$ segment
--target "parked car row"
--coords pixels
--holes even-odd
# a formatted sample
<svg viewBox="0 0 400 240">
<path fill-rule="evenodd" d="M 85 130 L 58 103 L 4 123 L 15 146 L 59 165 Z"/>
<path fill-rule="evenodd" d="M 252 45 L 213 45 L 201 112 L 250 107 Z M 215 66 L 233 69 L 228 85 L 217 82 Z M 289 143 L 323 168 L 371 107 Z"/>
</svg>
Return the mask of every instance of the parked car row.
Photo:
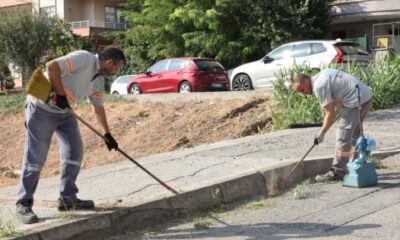
<svg viewBox="0 0 400 240">
<path fill-rule="evenodd" d="M 253 62 L 241 65 L 229 71 L 229 78 L 227 72 L 223 66 L 216 60 L 209 58 L 195 58 L 191 57 L 181 58 L 170 58 L 161 60 L 152 65 L 144 74 L 121 76 L 114 81 L 111 87 L 111 94 L 128 94 L 157 93 L 166 93 L 175 92 L 184 93 L 215 90 L 222 91 L 230 90 L 237 91 L 244 91 L 265 88 L 272 88 L 272 84 L 276 79 L 276 75 L 281 71 L 292 68 L 295 65 L 306 65 L 314 69 L 319 69 L 330 64 L 334 64 L 344 67 L 348 64 L 357 63 L 355 64 L 366 65 L 372 60 L 372 56 L 364 49 L 359 44 L 347 41 L 334 41 L 324 40 L 318 41 L 315 40 L 311 41 L 302 41 L 285 44 L 273 50 L 261 59 Z"/>
</svg>

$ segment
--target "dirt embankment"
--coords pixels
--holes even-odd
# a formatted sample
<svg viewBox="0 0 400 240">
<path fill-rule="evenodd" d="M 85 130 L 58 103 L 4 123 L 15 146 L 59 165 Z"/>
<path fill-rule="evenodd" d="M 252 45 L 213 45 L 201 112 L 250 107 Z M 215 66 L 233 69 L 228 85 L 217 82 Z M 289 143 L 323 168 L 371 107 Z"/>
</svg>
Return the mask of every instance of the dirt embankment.
<svg viewBox="0 0 400 240">
<path fill-rule="evenodd" d="M 140 103 L 136 102 L 128 103 L 106 103 L 107 116 L 112 134 L 118 142 L 120 147 L 132 157 L 136 158 L 183 148 L 251 135 L 261 132 L 269 132 L 272 127 L 269 106 L 271 102 L 268 96 L 258 96 L 241 99 L 219 100 L 221 99 L 205 100 L 177 101 L 170 103 Z M 24 146 L 24 135 L 23 114 L 16 114 L 7 116 L 0 120 L 0 186 L 18 184 L 18 177 Z M 84 143 L 84 161 L 82 166 L 84 169 L 124 160 L 123 156 L 114 151 L 109 152 L 101 139 L 85 126 L 80 124 L 81 131 Z M 46 164 L 43 169 L 41 177 L 57 176 L 59 172 L 58 147 L 55 138 L 53 138 Z M 95 128 L 99 129 L 97 122 L 93 117 L 89 105 L 78 109 L 77 113 L 88 122 L 92 123 Z"/>
</svg>

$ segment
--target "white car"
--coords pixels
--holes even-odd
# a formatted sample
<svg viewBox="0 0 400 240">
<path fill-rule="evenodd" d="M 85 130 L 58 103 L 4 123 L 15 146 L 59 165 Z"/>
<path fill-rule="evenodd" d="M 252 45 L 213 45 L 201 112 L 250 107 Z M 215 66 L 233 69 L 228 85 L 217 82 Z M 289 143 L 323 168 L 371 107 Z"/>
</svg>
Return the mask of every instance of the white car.
<svg viewBox="0 0 400 240">
<path fill-rule="evenodd" d="M 353 62 L 365 66 L 373 59 L 369 52 L 356 43 L 347 41 L 319 40 L 312 40 L 308 41 L 301 41 L 285 44 L 273 50 L 260 60 L 241 65 L 232 70 L 230 77 L 230 82 L 231 90 L 236 91 L 242 91 L 265 88 L 273 88 L 273 81 L 276 80 L 276 75 L 281 71 L 287 70 L 293 67 L 294 65 L 307 66 L 313 69 L 319 69 L 324 66 L 327 67 L 331 64 L 339 64 L 342 66 Z"/>
<path fill-rule="evenodd" d="M 128 83 L 129 85 L 130 80 L 137 76 L 138 75 L 123 75 L 125 76 L 120 76 L 112 83 L 110 91 L 110 94 L 117 95 L 123 95 L 128 94 L 127 89 Z"/>
</svg>

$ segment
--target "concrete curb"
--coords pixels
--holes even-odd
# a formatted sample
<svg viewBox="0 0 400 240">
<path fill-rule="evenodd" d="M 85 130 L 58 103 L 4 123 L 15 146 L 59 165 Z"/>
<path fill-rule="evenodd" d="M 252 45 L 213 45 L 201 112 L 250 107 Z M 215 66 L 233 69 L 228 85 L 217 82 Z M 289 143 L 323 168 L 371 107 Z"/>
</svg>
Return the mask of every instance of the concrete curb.
<svg viewBox="0 0 400 240">
<path fill-rule="evenodd" d="M 283 192 L 279 185 L 279 181 L 280 177 L 285 177 L 297 162 L 292 162 L 255 171 L 222 181 L 218 183 L 196 189 L 181 194 L 143 203 L 139 205 L 120 208 L 105 212 L 97 212 L 79 219 L 73 219 L 66 222 L 51 224 L 40 229 L 24 233 L 25 235 L 7 239 L 22 240 L 53 240 L 70 239 L 78 240 L 105 239 L 111 236 L 115 236 L 131 229 L 139 230 L 151 225 L 164 223 L 182 214 L 205 210 L 223 204 L 231 203 L 239 200 L 257 196 L 272 196 Z M 320 157 L 306 160 L 291 174 L 289 185 L 292 185 L 318 174 L 326 172 L 332 164 L 332 157 Z M 400 153 L 400 149 L 392 151 L 386 151 L 374 152 L 372 156 L 379 157 L 385 157 Z"/>
</svg>

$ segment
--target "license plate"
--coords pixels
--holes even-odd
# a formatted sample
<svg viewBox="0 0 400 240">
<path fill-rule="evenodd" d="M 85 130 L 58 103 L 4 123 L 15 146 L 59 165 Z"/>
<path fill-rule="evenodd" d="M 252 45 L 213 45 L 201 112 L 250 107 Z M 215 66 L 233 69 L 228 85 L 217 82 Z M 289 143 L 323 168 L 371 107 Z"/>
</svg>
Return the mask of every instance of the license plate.
<svg viewBox="0 0 400 240">
<path fill-rule="evenodd" d="M 211 86 L 215 88 L 221 88 L 222 87 L 222 83 L 211 83 Z"/>
</svg>

